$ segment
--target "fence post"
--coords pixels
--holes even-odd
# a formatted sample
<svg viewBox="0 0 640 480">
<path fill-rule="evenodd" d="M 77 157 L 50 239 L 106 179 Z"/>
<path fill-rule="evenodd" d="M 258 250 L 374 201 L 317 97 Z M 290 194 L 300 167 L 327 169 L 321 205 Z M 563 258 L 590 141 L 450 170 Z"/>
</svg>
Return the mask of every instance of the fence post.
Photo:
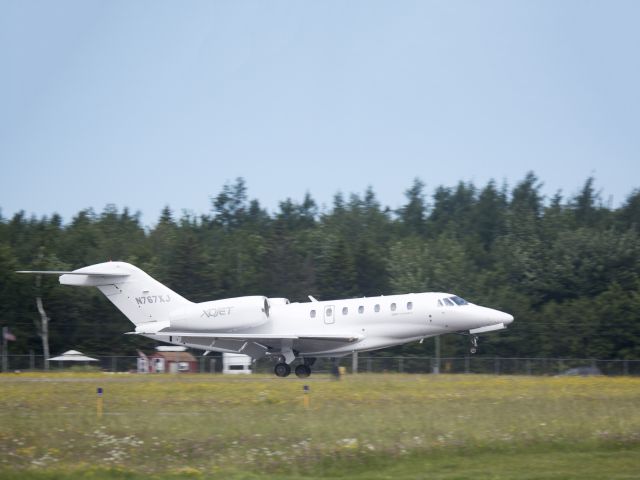
<svg viewBox="0 0 640 480">
<path fill-rule="evenodd" d="M 372 371 L 372 359 L 373 358 L 369 357 L 367 359 L 367 367 L 368 373 L 371 373 Z"/>
<path fill-rule="evenodd" d="M 465 356 L 465 362 L 464 364 L 465 374 L 469 374 L 470 372 L 470 358 L 467 354 L 467 356 Z"/>
<path fill-rule="evenodd" d="M 494 360 L 494 373 L 495 375 L 499 375 L 500 373 L 500 359 L 499 357 L 495 357 Z"/>
<path fill-rule="evenodd" d="M 34 371 L 35 369 L 35 355 L 33 350 L 30 350 L 30 355 L 29 353 L 30 360 L 29 358 L 30 371 Z"/>
<path fill-rule="evenodd" d="M 6 335 L 7 331 L 7 327 L 2 327 L 2 337 L 0 341 L 2 347 L 1 350 L 1 355 L 2 371 L 3 373 L 8 371 L 8 341 Z"/>
<path fill-rule="evenodd" d="M 403 357 L 399 357 L 398 368 L 399 373 L 403 373 Z"/>
<path fill-rule="evenodd" d="M 352 355 L 352 374 L 357 374 L 358 372 L 358 352 L 356 351 L 354 351 Z"/>
<path fill-rule="evenodd" d="M 111 371 L 115 373 L 116 371 L 117 373 L 117 357 L 113 356 L 112 359 Z"/>
<path fill-rule="evenodd" d="M 440 339 L 439 335 L 434 337 L 435 347 L 435 362 L 433 365 L 433 369 L 432 367 L 433 374 L 439 374 L 440 372 Z"/>
</svg>

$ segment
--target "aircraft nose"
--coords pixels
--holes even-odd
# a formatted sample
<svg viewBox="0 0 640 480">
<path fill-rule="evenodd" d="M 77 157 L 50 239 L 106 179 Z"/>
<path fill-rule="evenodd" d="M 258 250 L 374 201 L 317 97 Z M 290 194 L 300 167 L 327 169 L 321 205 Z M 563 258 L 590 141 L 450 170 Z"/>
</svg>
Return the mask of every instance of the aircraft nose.
<svg viewBox="0 0 640 480">
<path fill-rule="evenodd" d="M 510 314 L 499 310 L 485 307 L 476 307 L 475 312 L 476 312 L 477 318 L 481 323 L 482 326 L 486 325 L 490 325 L 503 324 L 506 326 L 510 324 L 514 321 L 514 317 Z"/>
<path fill-rule="evenodd" d="M 514 317 L 510 314 L 503 312 L 499 312 L 500 314 L 500 322 L 505 324 L 506 325 L 510 324 L 514 321 Z"/>
</svg>

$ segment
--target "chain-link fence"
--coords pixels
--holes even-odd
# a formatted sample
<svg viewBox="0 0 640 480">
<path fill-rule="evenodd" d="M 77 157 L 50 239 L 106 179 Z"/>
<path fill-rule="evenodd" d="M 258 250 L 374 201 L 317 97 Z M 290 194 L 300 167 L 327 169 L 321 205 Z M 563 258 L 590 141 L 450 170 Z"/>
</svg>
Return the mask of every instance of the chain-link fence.
<svg viewBox="0 0 640 480">
<path fill-rule="evenodd" d="M 620 359 L 607 360 L 597 359 L 553 358 L 512 358 L 476 356 L 441 358 L 421 356 L 350 356 L 337 359 L 319 358 L 313 366 L 314 373 L 330 373 L 336 366 L 349 373 L 378 373 L 391 372 L 418 374 L 437 373 L 519 375 L 591 375 L 595 374 L 612 375 L 640 375 L 640 360 Z M 49 361 L 49 370 L 56 371 L 69 369 L 81 371 L 138 372 L 138 356 L 102 356 L 96 357 L 96 362 L 67 362 Z M 4 359 L 3 372 L 27 371 L 40 371 L 44 369 L 44 357 L 39 355 L 9 355 Z M 207 356 L 195 356 L 190 371 L 201 373 L 222 373 L 222 359 L 218 354 Z M 262 359 L 252 364 L 252 371 L 256 373 L 272 373 L 275 361 L 271 359 Z"/>
</svg>

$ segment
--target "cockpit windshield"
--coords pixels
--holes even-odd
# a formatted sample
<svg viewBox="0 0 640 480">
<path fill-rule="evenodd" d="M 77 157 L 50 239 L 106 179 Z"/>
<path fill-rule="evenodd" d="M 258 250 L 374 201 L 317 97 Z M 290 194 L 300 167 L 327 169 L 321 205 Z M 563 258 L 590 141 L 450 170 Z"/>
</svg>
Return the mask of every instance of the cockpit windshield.
<svg viewBox="0 0 640 480">
<path fill-rule="evenodd" d="M 455 306 L 468 305 L 468 302 L 460 297 L 456 296 L 450 296 L 452 297 L 447 297 L 439 299 L 438 300 L 438 306 Z"/>
<path fill-rule="evenodd" d="M 449 298 L 456 304 L 459 305 L 467 305 L 468 303 L 468 302 L 460 297 L 456 296 L 453 296 Z"/>
</svg>

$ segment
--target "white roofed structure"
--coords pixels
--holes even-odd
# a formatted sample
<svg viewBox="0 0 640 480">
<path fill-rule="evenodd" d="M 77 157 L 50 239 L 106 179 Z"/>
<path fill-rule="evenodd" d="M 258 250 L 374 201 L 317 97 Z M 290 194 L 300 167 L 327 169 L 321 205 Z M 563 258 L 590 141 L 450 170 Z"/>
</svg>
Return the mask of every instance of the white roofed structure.
<svg viewBox="0 0 640 480">
<path fill-rule="evenodd" d="M 63 353 L 62 355 L 48 359 L 51 361 L 59 361 L 80 362 L 94 362 L 99 360 L 89 357 L 80 352 L 76 350 L 70 350 Z"/>
</svg>

